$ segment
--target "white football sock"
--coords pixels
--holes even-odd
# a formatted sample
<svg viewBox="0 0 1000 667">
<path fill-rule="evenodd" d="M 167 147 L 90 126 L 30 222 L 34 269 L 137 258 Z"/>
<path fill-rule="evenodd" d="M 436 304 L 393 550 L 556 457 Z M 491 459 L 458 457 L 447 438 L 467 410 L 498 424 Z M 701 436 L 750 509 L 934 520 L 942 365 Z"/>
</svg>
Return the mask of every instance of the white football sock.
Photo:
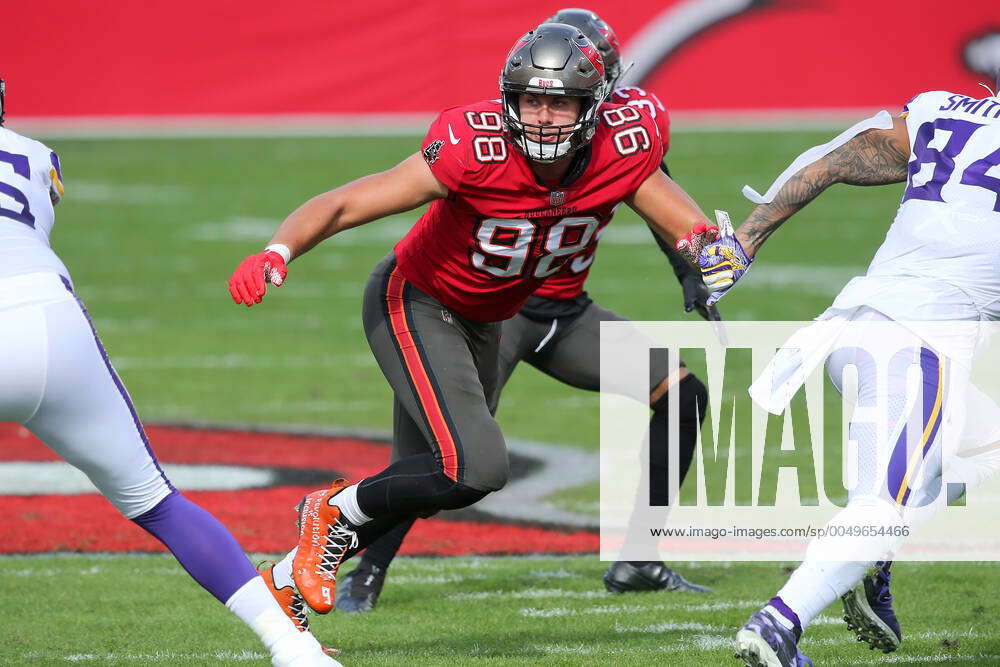
<svg viewBox="0 0 1000 667">
<path fill-rule="evenodd" d="M 372 520 L 372 517 L 367 516 L 361 509 L 357 500 L 357 483 L 345 488 L 331 498 L 329 502 L 339 507 L 342 515 L 352 524 L 356 526 L 362 525 Z"/>
<path fill-rule="evenodd" d="M 795 570 L 777 595 L 798 617 L 803 629 L 830 604 L 859 582 L 873 562 L 847 561 L 816 561 L 806 560 Z"/>
<path fill-rule="evenodd" d="M 276 588 L 282 588 L 288 586 L 294 587 L 294 582 L 292 573 L 293 569 L 293 563 L 297 550 L 296 546 L 281 560 L 273 567 L 272 574 Z"/>
<path fill-rule="evenodd" d="M 255 632 L 272 655 L 282 652 L 291 655 L 305 654 L 323 650 L 312 634 L 300 632 L 282 610 L 272 595 L 263 579 L 258 576 L 250 580 L 239 589 L 224 604 L 249 627 Z"/>
</svg>

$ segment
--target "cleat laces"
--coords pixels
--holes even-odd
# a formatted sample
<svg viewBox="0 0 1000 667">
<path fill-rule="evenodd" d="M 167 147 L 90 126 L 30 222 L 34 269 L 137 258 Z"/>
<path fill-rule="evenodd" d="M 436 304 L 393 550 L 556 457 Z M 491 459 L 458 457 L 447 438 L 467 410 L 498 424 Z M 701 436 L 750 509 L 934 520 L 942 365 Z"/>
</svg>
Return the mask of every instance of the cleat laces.
<svg viewBox="0 0 1000 667">
<path fill-rule="evenodd" d="M 308 620 L 306 606 L 302 598 L 296 594 L 288 608 L 293 623 L 299 630 L 304 632 L 309 630 Z"/>
<path fill-rule="evenodd" d="M 342 519 L 338 519 L 328 530 L 328 539 L 325 545 L 320 559 L 317 563 L 315 574 L 326 581 L 336 581 L 336 573 L 340 563 L 347 551 L 358 546 L 359 540 L 356 531 L 352 530 Z"/>
</svg>

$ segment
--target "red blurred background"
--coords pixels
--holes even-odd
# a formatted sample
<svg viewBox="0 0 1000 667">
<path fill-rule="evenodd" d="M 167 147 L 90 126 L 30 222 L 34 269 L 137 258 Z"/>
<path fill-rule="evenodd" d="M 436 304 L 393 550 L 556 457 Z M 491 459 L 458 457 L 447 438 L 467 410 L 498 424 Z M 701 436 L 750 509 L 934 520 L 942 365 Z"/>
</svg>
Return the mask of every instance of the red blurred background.
<svg viewBox="0 0 1000 667">
<path fill-rule="evenodd" d="M 0 75 L 8 81 L 8 110 L 17 117 L 296 113 L 347 114 L 427 112 L 494 96 L 501 59 L 517 36 L 565 4 L 542 0 L 527 10 L 522 3 L 390 0 L 287 0 L 275 3 L 258 0 L 180 0 L 139 2 L 116 0 L 36 0 L 5 5 Z M 969 61 L 984 72 L 1000 63 L 1000 21 L 995 0 L 859 2 L 855 0 L 696 0 L 609 2 L 589 2 L 616 30 L 627 52 L 646 44 L 634 57 L 652 71 L 640 82 L 660 95 L 673 110 L 758 110 L 900 106 L 918 91 L 944 88 L 979 94 L 976 82 L 993 79 L 970 68 Z"/>
</svg>

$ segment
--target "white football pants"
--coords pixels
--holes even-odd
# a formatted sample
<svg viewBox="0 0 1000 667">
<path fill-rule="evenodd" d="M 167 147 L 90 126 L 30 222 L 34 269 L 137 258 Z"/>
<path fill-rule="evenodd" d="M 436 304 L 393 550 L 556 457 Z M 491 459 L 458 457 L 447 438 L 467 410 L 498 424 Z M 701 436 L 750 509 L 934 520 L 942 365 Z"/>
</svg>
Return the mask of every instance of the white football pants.
<svg viewBox="0 0 1000 667">
<path fill-rule="evenodd" d="M 848 466 L 851 490 L 847 505 L 830 524 L 862 527 L 918 526 L 932 518 L 961 487 L 942 487 L 942 472 L 952 466 L 969 487 L 991 477 L 1000 467 L 1000 451 L 994 446 L 997 441 L 1000 412 L 991 398 L 971 385 L 967 366 L 934 350 L 913 331 L 866 307 L 853 313 L 851 321 L 880 323 L 877 329 L 850 329 L 838 339 L 838 347 L 830 356 L 826 368 L 839 392 L 846 391 L 845 370 L 855 377 L 848 397 L 856 398 L 849 438 L 857 443 L 857 466 Z M 804 628 L 829 604 L 856 585 L 875 561 L 892 559 L 903 540 L 902 535 L 814 539 L 810 544 L 804 561 L 777 595 L 793 611 Z"/>
<path fill-rule="evenodd" d="M 72 293 L 59 275 L 52 273 L 35 273 L 0 279 L 0 420 L 21 423 L 66 461 L 84 472 L 108 500 L 127 518 L 135 518 L 156 506 L 172 489 L 154 457 L 128 393 L 108 359 L 82 303 Z"/>
</svg>

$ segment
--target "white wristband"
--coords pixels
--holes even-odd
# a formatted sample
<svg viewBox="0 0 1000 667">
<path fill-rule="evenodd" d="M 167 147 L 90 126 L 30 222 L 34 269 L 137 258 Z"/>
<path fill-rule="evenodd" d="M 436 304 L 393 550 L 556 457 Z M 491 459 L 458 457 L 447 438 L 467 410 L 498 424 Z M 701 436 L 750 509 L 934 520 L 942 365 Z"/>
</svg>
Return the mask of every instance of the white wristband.
<svg viewBox="0 0 1000 667">
<path fill-rule="evenodd" d="M 282 256 L 286 264 L 290 262 L 291 256 L 291 251 L 286 245 L 282 244 L 271 244 L 265 248 L 265 252 L 268 251 L 272 251 L 277 253 Z"/>
</svg>

